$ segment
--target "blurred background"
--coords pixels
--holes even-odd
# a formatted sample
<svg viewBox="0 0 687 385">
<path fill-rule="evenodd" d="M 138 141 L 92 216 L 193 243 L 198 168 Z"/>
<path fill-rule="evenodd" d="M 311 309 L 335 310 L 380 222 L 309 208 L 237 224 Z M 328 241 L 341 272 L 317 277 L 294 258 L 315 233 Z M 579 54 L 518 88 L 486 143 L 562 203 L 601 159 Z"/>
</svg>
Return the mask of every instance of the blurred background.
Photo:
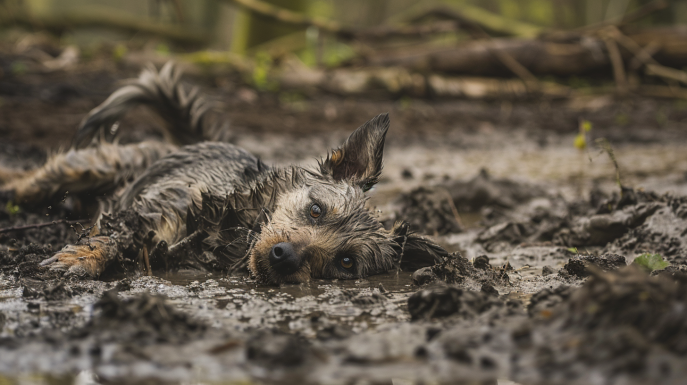
<svg viewBox="0 0 687 385">
<path fill-rule="evenodd" d="M 391 112 L 392 126 L 386 156 L 390 194 L 415 186 L 472 177 L 484 168 L 492 175 L 564 184 L 578 195 L 603 182 L 613 186 L 616 169 L 595 143 L 601 137 L 612 145 L 628 183 L 650 184 L 654 190 L 684 188 L 687 152 L 682 150 L 687 132 L 687 0 L 142 0 L 0 0 L 0 134 L 3 138 L 3 162 L 30 168 L 16 159 L 31 159 L 40 164 L 45 152 L 67 147 L 81 117 L 148 64 L 159 68 L 170 59 L 185 71 L 185 80 L 217 101 L 226 120 L 232 122 L 231 140 L 273 163 L 308 162 L 345 138 L 352 129 L 381 112 Z M 139 110 L 122 121 L 122 141 L 138 141 L 158 134 L 156 117 Z"/>
</svg>

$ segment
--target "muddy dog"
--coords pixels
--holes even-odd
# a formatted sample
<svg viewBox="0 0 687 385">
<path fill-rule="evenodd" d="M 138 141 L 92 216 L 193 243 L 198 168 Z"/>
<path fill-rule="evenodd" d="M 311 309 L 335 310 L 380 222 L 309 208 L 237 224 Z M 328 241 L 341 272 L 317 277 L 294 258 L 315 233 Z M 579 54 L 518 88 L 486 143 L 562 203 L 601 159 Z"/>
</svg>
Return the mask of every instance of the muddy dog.
<svg viewBox="0 0 687 385">
<path fill-rule="evenodd" d="M 191 266 L 232 271 L 245 268 L 260 282 L 273 284 L 306 282 L 312 278 L 352 279 L 401 268 L 412 269 L 432 264 L 447 254 L 444 250 L 427 239 L 412 233 L 403 221 L 387 231 L 366 206 L 366 193 L 377 183 L 381 173 L 384 144 L 389 124 L 388 114 L 378 115 L 355 130 L 340 147 L 331 151 L 313 167 L 292 166 L 281 168 L 269 167 L 245 150 L 222 141 L 229 128 L 215 114 L 211 104 L 194 89 L 188 93 L 180 81 L 180 73 L 169 63 L 158 72 L 153 68 L 145 70 L 136 81 L 118 90 L 84 118 L 70 150 L 53 156 L 41 167 L 6 183 L 3 189 L 13 191 L 18 202 L 35 201 L 69 190 L 73 194 L 98 191 L 114 195 L 102 206 L 99 222 L 100 233 L 86 238 L 82 244 L 67 246 L 42 264 L 55 269 L 97 278 L 113 261 L 134 261 L 145 269 Z M 126 145 L 115 144 L 119 118 L 136 105 L 149 106 L 168 123 L 167 133 L 173 144 L 152 141 Z"/>
</svg>

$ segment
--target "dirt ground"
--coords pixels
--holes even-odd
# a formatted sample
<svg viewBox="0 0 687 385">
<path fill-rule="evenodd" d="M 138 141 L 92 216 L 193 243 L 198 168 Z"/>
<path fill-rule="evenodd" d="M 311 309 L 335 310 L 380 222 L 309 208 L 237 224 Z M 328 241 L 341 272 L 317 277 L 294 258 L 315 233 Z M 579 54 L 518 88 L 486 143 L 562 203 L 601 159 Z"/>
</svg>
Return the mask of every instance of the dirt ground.
<svg viewBox="0 0 687 385">
<path fill-rule="evenodd" d="M 303 285 L 260 286 L 248 277 L 197 271 L 159 272 L 151 276 L 113 271 L 96 281 L 64 278 L 37 265 L 65 245 L 76 241 L 81 228 L 64 224 L 0 233 L 0 384 L 265 383 L 402 384 L 412 383 L 521 384 L 597 384 L 684 383 L 687 367 L 687 201 L 687 104 L 681 101 L 590 95 L 570 100 L 522 100 L 500 101 L 348 98 L 334 95 L 256 92 L 235 76 L 187 76 L 221 104 L 232 125 L 232 141 L 273 164 L 310 163 L 343 141 L 353 129 L 378 113 L 389 112 L 392 122 L 387 141 L 384 173 L 369 202 L 387 224 L 401 217 L 454 253 L 445 262 L 413 272 L 393 272 L 355 281 L 313 281 Z M 25 58 L 6 50 L 0 56 L 0 166 L 26 170 L 42 163 L 50 153 L 67 147 L 81 118 L 139 69 L 94 60 L 66 71 L 45 72 L 27 64 L 24 72 L 13 70 Z M 59 197 L 40 206 L 15 205 L 7 194 L 0 196 L 0 228 L 88 217 L 87 197 Z M 121 122 L 122 142 L 159 136 L 158 121 L 144 110 L 134 112 Z M 644 253 L 659 254 L 671 265 L 650 274 L 630 263 Z M 581 119 L 593 123 L 586 152 L 573 147 L 573 142 Z M 607 154 L 593 146 L 595 138 L 606 138 L 613 148 L 624 191 L 616 183 L 616 171 Z"/>
</svg>

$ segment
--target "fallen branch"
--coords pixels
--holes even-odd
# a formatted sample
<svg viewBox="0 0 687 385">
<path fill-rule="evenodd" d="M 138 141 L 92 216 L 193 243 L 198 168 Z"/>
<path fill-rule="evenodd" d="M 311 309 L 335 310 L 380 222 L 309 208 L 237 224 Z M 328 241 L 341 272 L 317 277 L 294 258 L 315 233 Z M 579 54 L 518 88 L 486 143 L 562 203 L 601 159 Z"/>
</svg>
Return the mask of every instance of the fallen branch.
<svg viewBox="0 0 687 385">
<path fill-rule="evenodd" d="M 462 2 L 459 6 L 453 7 L 446 6 L 438 7 L 434 4 L 426 2 L 420 2 L 417 6 L 412 7 L 405 11 L 390 18 L 389 22 L 405 22 L 411 20 L 418 20 L 427 16 L 435 16 L 447 18 L 458 21 L 463 24 L 477 25 L 490 32 L 506 35 L 530 38 L 539 35 L 543 30 L 541 27 L 523 22 L 507 18 L 490 12 L 481 7 L 475 6 Z"/>
<path fill-rule="evenodd" d="M 80 224 L 80 222 L 87 222 L 91 220 L 87 219 L 81 219 L 79 220 L 61 220 L 29 225 L 17 226 L 6 228 L 0 229 L 0 234 L 5 233 L 19 231 L 23 231 L 32 229 L 36 229 L 46 227 L 63 224 L 73 225 L 74 224 Z"/>
<path fill-rule="evenodd" d="M 646 67 L 645 71 L 646 75 L 662 77 L 662 78 L 687 84 L 687 72 L 680 70 L 664 66 L 660 64 L 653 58 L 653 54 L 659 49 L 660 45 L 655 42 L 651 42 L 644 48 L 618 30 L 617 28 L 613 28 L 609 35 L 617 42 L 634 54 L 633 62 L 630 67 L 636 69 L 643 65 Z"/>
<path fill-rule="evenodd" d="M 646 64 L 646 74 L 648 75 L 657 76 L 672 80 L 678 81 L 687 85 L 687 72 L 680 70 L 667 67 L 655 64 Z"/>
<path fill-rule="evenodd" d="M 148 33 L 160 36 L 184 43 L 206 43 L 212 38 L 210 33 L 191 28 L 174 25 L 151 22 L 142 18 L 137 18 L 127 13 L 114 10 L 105 10 L 95 7 L 87 7 L 84 9 L 76 10 L 58 17 L 49 17 L 37 19 L 25 14 L 5 15 L 0 14 L 0 25 L 5 26 L 16 24 L 25 25 L 33 28 L 60 31 L 71 29 L 77 27 L 110 27 L 127 31 Z"/>
<path fill-rule="evenodd" d="M 361 68 L 357 69 L 343 68 L 327 70 L 311 69 L 293 62 L 298 59 L 290 59 L 285 62 L 285 70 L 275 74 L 273 79 L 280 85 L 280 89 L 298 89 L 304 91 L 315 89 L 344 96 L 377 94 L 394 95 L 406 95 L 416 97 L 435 97 L 481 99 L 516 99 L 524 97 L 539 96 L 558 98 L 569 96 L 569 88 L 548 82 L 540 82 L 537 88 L 530 87 L 521 79 L 500 79 L 464 76 L 460 77 L 431 73 L 427 74 L 398 67 L 383 68 Z"/>
<path fill-rule="evenodd" d="M 260 0 L 223 0 L 234 3 L 251 11 L 280 22 L 297 25 L 305 27 L 315 27 L 325 32 L 333 33 L 341 38 L 350 39 L 380 39 L 392 37 L 420 37 L 433 34 L 440 33 L 454 32 L 460 30 L 461 26 L 457 23 L 453 21 L 449 21 L 434 23 L 427 25 L 387 26 L 382 26 L 364 29 L 357 29 L 343 25 L 335 21 L 324 18 L 316 17 L 309 17 L 300 13 L 276 6 Z"/>
<path fill-rule="evenodd" d="M 610 36 L 605 36 L 603 40 L 606 46 L 612 66 L 615 82 L 619 93 L 625 93 L 627 90 L 627 82 L 625 74 L 624 65 L 623 59 L 619 49 L 615 40 Z"/>
<path fill-rule="evenodd" d="M 520 69 L 525 69 L 535 76 L 547 75 L 560 76 L 582 76 L 593 73 L 610 73 L 609 69 L 614 68 L 619 80 L 624 74 L 618 65 L 633 59 L 632 50 L 619 51 L 617 42 L 627 48 L 628 44 L 638 47 L 646 46 L 652 42 L 659 42 L 661 46 L 652 58 L 665 66 L 680 68 L 687 65 L 687 28 L 675 27 L 671 28 L 656 28 L 634 32 L 627 35 L 619 35 L 620 40 L 615 40 L 608 30 L 580 39 L 574 39 L 563 42 L 537 39 L 492 38 L 487 41 L 481 40 L 472 41 L 449 47 L 408 47 L 371 51 L 368 55 L 352 63 L 362 66 L 389 67 L 401 67 L 420 72 L 434 72 L 456 74 L 471 76 L 507 76 L 513 73 L 526 81 L 530 76 Z"/>
</svg>

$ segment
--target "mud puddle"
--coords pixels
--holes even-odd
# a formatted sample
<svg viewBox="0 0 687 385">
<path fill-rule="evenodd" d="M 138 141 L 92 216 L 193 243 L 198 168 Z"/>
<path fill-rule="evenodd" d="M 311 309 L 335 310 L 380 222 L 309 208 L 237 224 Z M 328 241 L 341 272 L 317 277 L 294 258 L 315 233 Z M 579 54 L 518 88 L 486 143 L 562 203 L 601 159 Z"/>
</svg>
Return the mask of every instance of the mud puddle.
<svg viewBox="0 0 687 385">
<path fill-rule="evenodd" d="M 506 380 L 524 384 L 598 384 L 683 383 L 687 359 L 685 266 L 687 262 L 687 201 L 685 111 L 676 104 L 657 100 L 616 100 L 599 109 L 531 102 L 509 105 L 470 101 L 350 101 L 330 96 L 303 101 L 298 109 L 280 103 L 278 96 L 257 94 L 255 101 L 240 100 L 234 91 L 242 86 L 225 79 L 209 92 L 226 98 L 229 118 L 235 123 L 235 142 L 272 164 L 307 163 L 341 142 L 349 131 L 379 112 L 390 111 L 392 119 L 382 179 L 369 200 L 385 225 L 402 218 L 455 254 L 441 263 L 414 273 L 394 272 L 356 281 L 314 281 L 304 285 L 260 286 L 247 277 L 182 271 L 150 277 L 116 272 L 96 282 L 58 276 L 38 267 L 38 263 L 77 238 L 83 228 L 61 224 L 0 234 L 0 384 L 136 384 L 320 383 L 347 384 L 468 383 L 495 384 Z M 2 94 L 10 109 L 0 120 L 3 132 L 11 133 L 12 143 L 0 145 L 1 165 L 14 169 L 28 168 L 43 161 L 51 143 L 66 143 L 82 115 L 107 95 L 122 72 L 110 67 L 103 78 L 87 71 L 94 93 L 82 92 L 61 104 L 39 98 L 39 87 L 28 87 L 20 97 Z M 16 206 L 9 197 L 0 196 L 0 228 L 80 218 L 91 202 L 73 197 L 37 207 Z M 612 143 L 626 189 L 621 191 L 615 183 L 615 170 L 608 156 L 592 148 L 584 153 L 571 146 L 581 118 L 594 122 L 593 139 L 604 136 Z M 126 140 L 139 140 L 152 131 L 145 114 L 133 114 L 122 123 Z M 63 73 L 12 80 L 12 85 L 75 83 L 74 74 Z M 626 265 L 650 253 L 665 262 L 649 269 Z M 667 121 L 657 125 L 656 110 L 664 111 Z M 629 123 L 623 126 L 613 123 L 621 113 Z"/>
</svg>

